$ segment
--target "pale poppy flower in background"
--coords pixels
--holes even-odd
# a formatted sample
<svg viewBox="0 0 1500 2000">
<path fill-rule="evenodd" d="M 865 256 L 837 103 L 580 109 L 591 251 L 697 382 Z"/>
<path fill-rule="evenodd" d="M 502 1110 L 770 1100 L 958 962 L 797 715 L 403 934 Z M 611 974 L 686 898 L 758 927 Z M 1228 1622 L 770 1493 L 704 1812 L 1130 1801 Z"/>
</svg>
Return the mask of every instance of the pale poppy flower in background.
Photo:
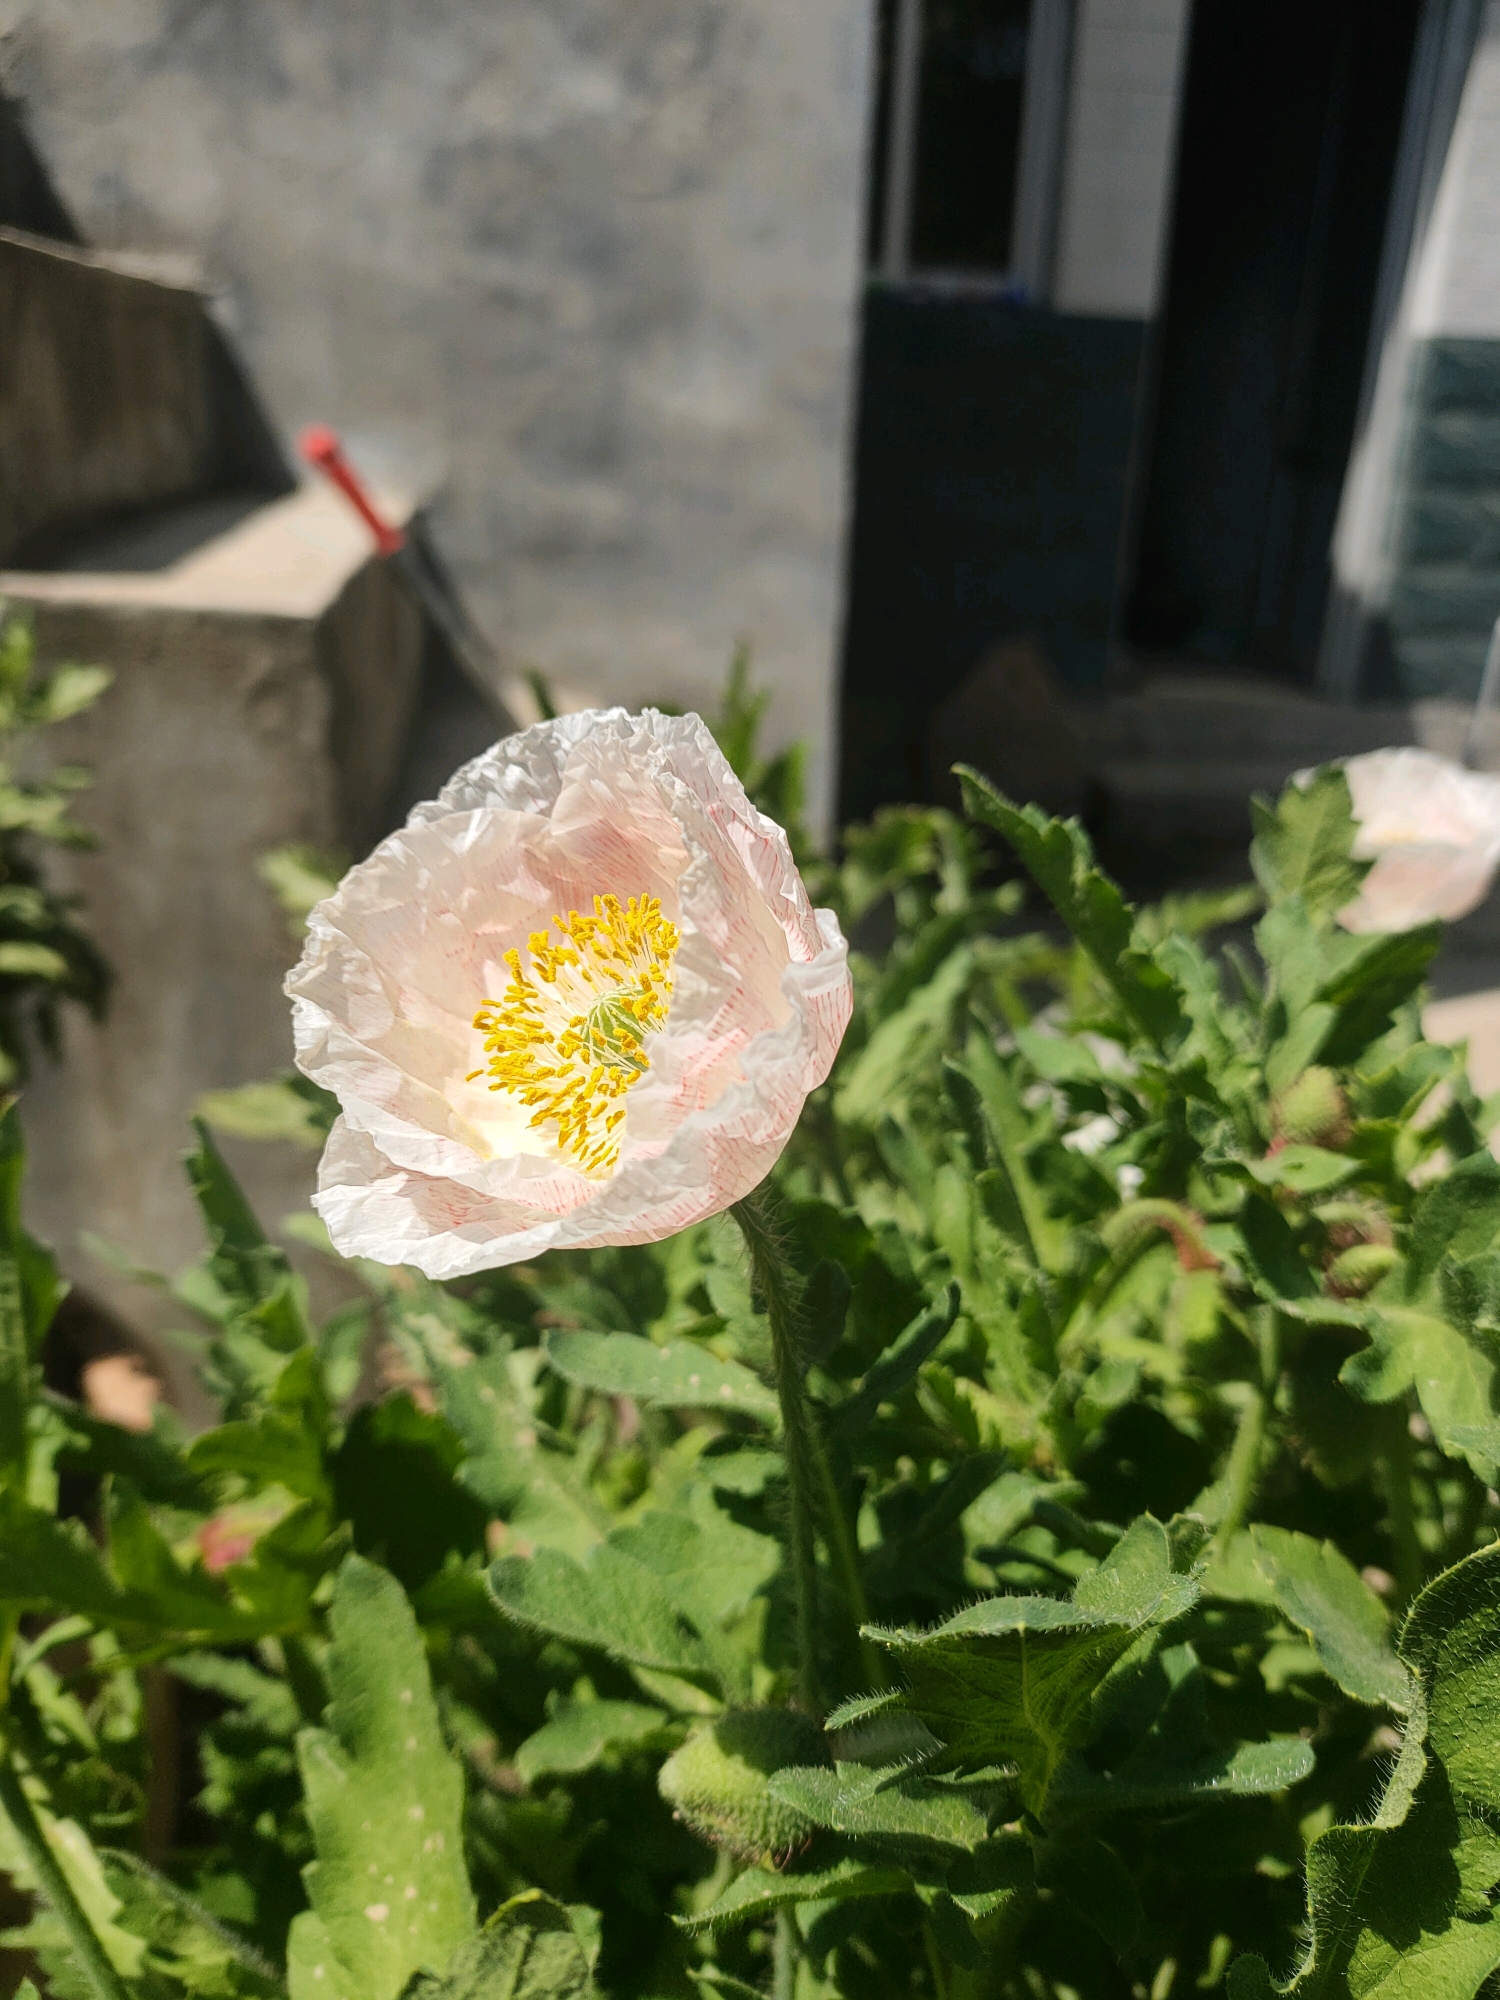
<svg viewBox="0 0 1500 2000">
<path fill-rule="evenodd" d="M 156 1408 L 162 1396 L 162 1381 L 141 1355 L 128 1352 L 106 1354 L 85 1363 L 80 1374 L 80 1397 L 90 1414 L 132 1432 L 147 1434 L 153 1429 Z"/>
<path fill-rule="evenodd" d="M 1500 777 L 1471 771 L 1436 753 L 1410 746 L 1349 757 L 1343 764 L 1358 830 L 1352 854 L 1374 862 L 1356 899 L 1338 914 L 1341 926 L 1355 932 L 1398 932 L 1435 920 L 1453 920 L 1474 910 L 1488 893 L 1500 855 Z"/>
<path fill-rule="evenodd" d="M 312 911 L 303 958 L 290 977 L 298 1065 L 342 1105 L 323 1156 L 315 1204 L 338 1250 L 447 1279 L 533 1257 L 545 1250 L 656 1241 L 729 1207 L 762 1181 L 783 1149 L 808 1093 L 826 1078 L 852 1010 L 846 946 L 832 913 L 812 909 L 783 831 L 755 809 L 700 719 L 610 710 L 560 717 L 506 739 L 462 769 Z"/>
</svg>

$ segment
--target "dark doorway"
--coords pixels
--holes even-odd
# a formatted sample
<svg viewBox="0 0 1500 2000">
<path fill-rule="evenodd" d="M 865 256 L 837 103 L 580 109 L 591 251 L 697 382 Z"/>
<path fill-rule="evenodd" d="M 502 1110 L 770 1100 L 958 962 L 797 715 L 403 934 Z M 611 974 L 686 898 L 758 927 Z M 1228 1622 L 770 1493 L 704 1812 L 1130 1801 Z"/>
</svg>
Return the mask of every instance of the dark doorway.
<svg viewBox="0 0 1500 2000">
<path fill-rule="evenodd" d="M 1328 585 L 1328 548 L 1353 431 L 1420 0 L 1259 0 L 1195 0 L 1187 61 L 1168 280 L 1158 338 L 1154 417 L 1123 637 L 1142 654 L 1255 667 L 1306 684 L 1313 676 Z"/>
<path fill-rule="evenodd" d="M 922 798 L 932 789 L 931 715 L 998 641 L 1025 636 L 1066 684 L 1083 690 L 1103 681 L 1111 626 L 1144 321 L 1060 313 L 1047 304 L 1068 95 L 1072 0 L 881 0 L 881 80 L 873 151 L 869 286 L 865 296 L 843 688 L 841 814 L 859 819 L 886 800 Z"/>
</svg>

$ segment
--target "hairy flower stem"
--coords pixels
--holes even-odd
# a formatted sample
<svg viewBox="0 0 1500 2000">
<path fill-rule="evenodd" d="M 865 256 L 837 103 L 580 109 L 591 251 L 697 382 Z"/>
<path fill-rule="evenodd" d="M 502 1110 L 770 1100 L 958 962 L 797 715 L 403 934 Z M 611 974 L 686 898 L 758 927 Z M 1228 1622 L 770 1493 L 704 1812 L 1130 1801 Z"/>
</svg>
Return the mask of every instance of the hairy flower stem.
<svg viewBox="0 0 1500 2000">
<path fill-rule="evenodd" d="M 0 1736 L 0 1809 L 9 1821 L 44 1898 L 60 1922 L 74 1955 L 99 2000 L 129 2000 L 128 1988 L 114 1968 L 62 1868 L 47 1841 L 13 1761 L 9 1745 Z"/>
<path fill-rule="evenodd" d="M 758 1190 L 731 1208 L 748 1250 L 754 1282 L 764 1300 L 771 1331 L 775 1384 L 780 1406 L 788 1489 L 788 1553 L 796 1612 L 799 1699 L 806 1712 L 821 1721 L 823 1710 L 817 1664 L 817 1581 L 816 1536 L 820 1454 L 803 1384 L 797 1338 L 799 1280 L 787 1261 L 764 1195 Z"/>
<path fill-rule="evenodd" d="M 1266 1398 L 1257 1385 L 1252 1388 L 1242 1413 L 1230 1453 L 1225 1475 L 1226 1503 L 1213 1542 L 1215 1552 L 1222 1551 L 1238 1530 L 1244 1526 L 1254 1496 L 1265 1432 Z"/>
<path fill-rule="evenodd" d="M 1213 1539 L 1214 1552 L 1221 1552 L 1246 1521 L 1252 1505 L 1259 1479 L 1268 1418 L 1280 1370 L 1280 1340 L 1276 1314 L 1272 1308 L 1258 1308 L 1252 1318 L 1261 1360 L 1260 1381 L 1251 1385 L 1230 1453 L 1224 1480 L 1226 1491 L 1225 1506 Z"/>
</svg>

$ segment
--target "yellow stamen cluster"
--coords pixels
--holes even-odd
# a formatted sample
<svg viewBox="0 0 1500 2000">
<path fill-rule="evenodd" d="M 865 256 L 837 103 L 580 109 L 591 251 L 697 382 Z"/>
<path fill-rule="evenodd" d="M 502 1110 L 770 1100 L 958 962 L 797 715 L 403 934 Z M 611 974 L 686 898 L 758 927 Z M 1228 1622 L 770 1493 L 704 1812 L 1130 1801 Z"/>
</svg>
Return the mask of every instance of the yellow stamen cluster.
<svg viewBox="0 0 1500 2000">
<path fill-rule="evenodd" d="M 530 934 L 528 968 L 515 948 L 504 955 L 512 977 L 500 1001 L 486 1001 L 473 1018 L 489 1060 L 467 1080 L 488 1076 L 490 1090 L 510 1092 L 534 1112 L 529 1124 L 536 1130 L 555 1123 L 559 1149 L 586 1175 L 607 1178 L 619 1160 L 625 1092 L 650 1068 L 643 1038 L 666 1023 L 672 989 L 671 970 L 680 935 L 653 897 L 594 897 L 592 917 L 573 911 L 552 920 L 561 941 L 553 945 L 546 930 Z"/>
</svg>

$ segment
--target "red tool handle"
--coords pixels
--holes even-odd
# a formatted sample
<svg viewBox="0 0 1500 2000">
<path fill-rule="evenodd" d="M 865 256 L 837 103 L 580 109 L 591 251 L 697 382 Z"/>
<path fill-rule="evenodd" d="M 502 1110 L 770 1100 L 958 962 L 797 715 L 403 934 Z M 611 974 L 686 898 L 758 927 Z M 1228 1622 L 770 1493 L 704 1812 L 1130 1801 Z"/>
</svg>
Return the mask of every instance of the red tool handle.
<svg viewBox="0 0 1500 2000">
<path fill-rule="evenodd" d="M 407 538 L 402 530 L 381 516 L 360 479 L 347 460 L 336 432 L 327 425 L 313 424 L 304 428 L 299 437 L 299 448 L 304 459 L 321 471 L 342 491 L 369 528 L 381 558 L 393 556 L 406 545 Z"/>
</svg>

